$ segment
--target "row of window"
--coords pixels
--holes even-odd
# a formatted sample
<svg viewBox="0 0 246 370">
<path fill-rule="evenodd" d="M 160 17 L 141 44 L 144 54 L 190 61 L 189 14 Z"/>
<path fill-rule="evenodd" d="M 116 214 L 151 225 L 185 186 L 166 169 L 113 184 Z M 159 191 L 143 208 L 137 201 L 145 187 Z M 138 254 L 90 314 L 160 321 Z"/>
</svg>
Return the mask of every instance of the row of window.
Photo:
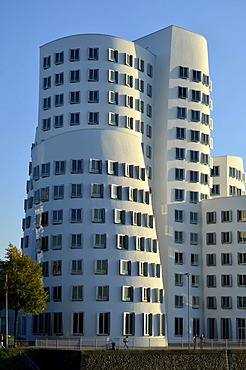
<svg viewBox="0 0 246 370">
<path fill-rule="evenodd" d="M 174 212 L 174 220 L 175 222 L 179 222 L 181 223 L 185 221 L 185 211 L 183 210 L 175 209 Z M 190 224 L 198 224 L 199 220 L 199 216 L 198 212 L 194 212 L 190 211 L 189 214 L 189 220 Z"/>
<path fill-rule="evenodd" d="M 150 139 L 152 136 L 152 127 L 148 123 L 144 131 L 144 121 L 136 120 L 132 117 L 127 115 L 121 115 L 118 113 L 113 112 L 109 112 L 106 120 L 108 125 L 113 126 L 118 126 L 126 128 L 130 130 L 134 130 L 143 134 L 146 130 L 146 136 Z M 98 111 L 89 111 L 84 119 L 81 119 L 81 113 L 77 112 L 69 113 L 68 122 L 70 126 L 77 126 L 85 122 L 89 125 L 99 125 L 101 121 L 100 119 L 100 115 Z M 53 118 L 53 126 L 55 129 L 64 127 L 64 115 L 62 114 L 60 115 L 55 115 Z M 47 117 L 42 120 L 42 130 L 47 131 L 51 130 L 52 126 L 52 121 L 51 117 Z"/>
<path fill-rule="evenodd" d="M 222 274 L 221 277 L 221 287 L 232 287 L 233 285 L 233 276 L 230 274 Z M 214 288 L 217 286 L 216 277 L 217 279 L 216 275 L 207 275 L 206 278 L 206 283 L 208 288 Z M 246 285 L 246 275 L 237 274 L 237 286 L 240 287 L 245 287 Z"/>
<path fill-rule="evenodd" d="M 233 258 L 232 253 L 221 253 L 221 265 L 232 265 L 233 263 Z M 216 254 L 214 253 L 210 253 L 212 254 L 206 254 L 206 265 L 209 266 L 215 266 L 217 265 L 216 258 Z M 239 252 L 237 255 L 237 261 L 238 265 L 242 265 L 246 264 L 246 253 L 242 252 L 243 253 Z"/>
<path fill-rule="evenodd" d="M 192 171 L 194 170 L 187 171 L 188 173 L 187 179 L 186 176 L 185 169 L 183 168 L 176 168 L 174 169 L 175 177 L 174 175 L 175 180 L 180 181 L 186 181 L 184 180 L 194 183 L 198 183 L 200 182 L 201 184 L 208 185 L 209 176 L 208 174 L 200 173 L 198 172 L 200 171 Z"/>
<path fill-rule="evenodd" d="M 233 217 L 233 211 L 231 210 L 222 210 L 221 212 L 221 216 L 220 220 L 222 223 L 231 222 L 232 222 Z M 215 211 L 211 211 L 206 213 L 206 220 L 207 224 L 216 224 L 217 220 L 217 213 L 220 213 Z M 237 210 L 237 222 L 246 222 L 246 210 Z"/>
<path fill-rule="evenodd" d="M 174 276 L 175 286 L 183 286 L 184 284 L 184 278 L 185 274 L 177 273 L 176 272 Z M 196 288 L 200 286 L 200 279 L 199 275 L 197 275 L 191 274 L 190 276 L 191 282 L 191 286 L 195 288 Z"/>
<path fill-rule="evenodd" d="M 146 169 L 132 164 L 125 163 L 121 163 L 114 161 L 109 160 L 105 161 L 98 159 L 90 159 L 88 165 L 88 172 L 92 174 L 100 174 L 105 173 L 109 175 L 122 176 L 141 180 L 145 181 L 145 173 Z M 65 175 L 67 170 L 66 166 L 70 164 L 69 172 L 72 174 L 82 174 L 84 171 L 84 164 L 85 160 L 81 159 L 72 159 L 70 162 L 65 160 L 53 161 L 53 171 L 54 175 Z M 37 181 L 41 178 L 49 177 L 51 173 L 51 163 L 47 162 L 40 165 L 35 166 L 31 171 L 33 180 Z M 105 165 L 105 170 L 103 169 L 103 165 Z"/>
<path fill-rule="evenodd" d="M 145 90 L 145 81 L 140 78 L 136 78 L 132 75 L 127 73 L 121 73 L 117 71 L 109 69 L 108 72 L 108 82 L 113 83 L 124 85 L 128 87 L 134 88 L 139 91 L 143 93 Z M 75 70 L 70 70 L 69 77 L 67 82 L 74 83 L 79 83 L 81 80 L 81 72 L 80 68 Z M 65 80 L 64 76 L 64 72 L 59 72 L 54 75 L 53 82 L 55 86 L 60 86 L 64 84 Z M 88 81 L 90 82 L 94 81 L 99 81 L 99 69 L 88 69 Z M 88 103 L 99 103 L 99 91 L 97 90 L 95 91 L 88 91 Z M 42 86 L 44 90 L 50 89 L 52 85 L 52 76 L 48 76 L 43 78 L 43 82 Z M 153 90 L 152 85 L 148 82 L 146 89 L 147 96 L 152 97 Z M 204 94 L 204 99 L 209 96 Z"/>
<path fill-rule="evenodd" d="M 101 198 L 101 199 L 105 197 L 106 189 L 108 189 L 110 199 L 126 200 L 146 204 L 150 203 L 149 195 L 149 191 L 144 191 L 146 190 L 130 187 L 124 187 L 120 185 L 111 184 L 108 186 L 103 184 L 97 183 L 90 183 L 90 197 L 93 198 Z M 33 204 L 37 205 L 41 202 L 45 202 L 49 201 L 50 197 L 50 187 L 45 187 L 34 191 L 34 196 L 29 198 L 25 200 L 24 205 L 25 211 L 33 207 Z M 70 184 L 70 198 L 82 198 L 85 186 L 79 182 L 75 184 Z M 65 185 L 53 185 L 52 198 L 55 200 L 59 200 L 64 199 L 65 189 Z"/>
<path fill-rule="evenodd" d="M 193 69 L 189 69 L 189 67 L 181 66 L 179 66 L 179 78 L 185 79 L 189 79 L 194 82 L 201 82 L 206 86 L 210 86 L 211 80 L 210 82 L 209 76 L 203 73 L 201 72 L 203 71 Z"/>
<path fill-rule="evenodd" d="M 221 244 L 231 244 L 232 242 L 232 233 L 231 231 L 227 231 L 225 232 L 221 232 Z M 209 245 L 215 245 L 216 243 L 216 232 L 211 232 L 213 233 L 206 233 L 206 244 Z M 237 231 L 237 243 L 240 244 L 246 244 L 246 231 Z"/>
<path fill-rule="evenodd" d="M 183 265 L 184 263 L 184 253 L 182 252 L 175 252 L 174 257 L 174 263 L 177 265 Z M 190 265 L 193 266 L 198 266 L 199 264 L 199 254 L 195 254 L 194 253 L 190 254 Z"/>
<path fill-rule="evenodd" d="M 183 120 L 188 119 L 192 122 L 201 122 L 202 124 L 209 125 L 211 126 L 212 124 L 210 121 L 210 115 L 208 114 L 202 113 L 198 110 L 189 109 L 189 110 L 185 107 L 177 107 L 177 119 L 181 119 Z M 188 113 L 189 111 L 189 115 Z"/>
<path fill-rule="evenodd" d="M 187 100 L 189 96 L 190 95 L 190 101 L 197 102 L 202 102 L 204 105 L 209 106 L 210 104 L 210 98 L 208 94 L 203 93 L 199 90 L 190 89 L 190 93 L 189 95 L 188 89 L 189 91 L 188 87 L 178 86 L 178 98 Z"/>
<path fill-rule="evenodd" d="M 185 232 L 183 231 L 179 231 L 175 230 L 174 233 L 174 242 L 178 244 L 183 244 L 185 241 Z M 198 245 L 199 243 L 199 235 L 198 233 L 190 232 L 190 241 L 189 239 L 190 245 Z"/>
<path fill-rule="evenodd" d="M 209 135 L 207 134 L 202 133 L 198 130 L 186 130 L 186 128 L 180 127 L 176 127 L 176 139 L 183 140 L 185 140 L 187 137 L 187 131 L 189 131 L 189 140 L 192 142 L 198 143 L 199 142 L 202 144 L 209 145 Z"/>
<path fill-rule="evenodd" d="M 201 164 L 210 165 L 210 158 L 209 154 L 201 153 L 199 151 L 191 150 L 186 150 L 185 148 L 177 147 L 175 149 L 175 159 L 178 160 L 184 160 L 186 159 L 190 161 L 190 162 L 197 163 L 200 161 Z"/>
<path fill-rule="evenodd" d="M 142 302 L 163 303 L 163 289 L 156 288 L 142 287 L 121 286 L 121 300 L 131 302 Z M 53 286 L 52 288 L 46 287 L 44 288 L 48 295 L 48 301 L 52 300 L 56 302 L 61 301 L 63 296 L 62 291 L 62 286 Z M 110 301 L 110 289 L 109 285 L 96 286 L 96 295 L 95 297 L 96 301 Z M 71 293 L 71 301 L 84 301 L 84 285 L 78 285 L 76 286 L 72 286 Z"/>
<path fill-rule="evenodd" d="M 133 211 L 129 211 L 118 209 L 113 209 L 113 222 L 116 224 L 123 224 L 140 226 L 144 227 L 153 228 L 154 216 L 146 213 L 137 212 Z M 93 208 L 91 211 L 91 222 L 96 223 L 106 223 L 106 208 Z M 46 212 L 36 214 L 34 224 L 35 228 L 44 227 L 49 225 L 49 211 L 44 211 Z M 74 208 L 70 210 L 70 217 L 69 221 L 72 223 L 82 223 L 84 216 L 83 208 Z M 50 211 L 52 212 L 52 219 L 51 221 L 52 225 L 59 225 L 63 224 L 63 209 Z M 31 227 L 31 216 L 27 216 L 23 221 L 23 230 Z"/>
<path fill-rule="evenodd" d="M 135 57 L 131 54 L 127 53 L 122 53 L 115 49 L 109 48 L 108 51 L 108 61 L 116 63 L 121 63 L 131 67 L 135 67 L 138 71 L 144 72 L 145 66 L 145 62 L 142 58 Z M 68 53 L 68 61 L 73 62 L 77 62 L 86 59 L 92 61 L 99 61 L 99 47 L 87 47 L 87 55 L 82 57 L 80 48 L 70 49 Z M 53 61 L 55 65 L 59 65 L 64 63 L 64 51 L 61 51 L 54 54 Z M 43 57 L 43 69 L 47 69 L 51 67 L 51 55 Z M 153 66 L 148 63 L 147 66 L 147 74 L 149 77 L 153 77 Z"/>
<path fill-rule="evenodd" d="M 140 326 L 138 327 L 142 328 L 143 335 L 150 336 L 165 336 L 165 314 L 160 314 L 144 313 L 136 314 L 132 312 L 122 312 L 122 335 L 135 335 L 135 331 L 136 321 Z M 63 316 L 62 312 L 54 312 L 52 313 L 47 312 L 33 316 L 32 331 L 34 335 L 47 334 L 56 334 L 63 335 Z M 105 335 L 109 336 L 111 332 L 111 327 L 112 313 L 108 312 L 98 312 L 95 317 L 96 325 L 96 335 Z M 83 312 L 74 312 L 72 315 L 72 327 L 71 331 L 73 335 L 84 335 L 86 327 L 86 314 Z"/>
<path fill-rule="evenodd" d="M 233 307 L 233 301 L 231 296 L 221 296 L 221 309 L 232 309 Z M 217 309 L 217 297 L 215 296 L 208 296 L 207 299 L 207 309 Z M 246 296 L 237 296 L 237 308 L 240 309 L 246 309 Z"/>
<path fill-rule="evenodd" d="M 229 167 L 229 176 L 238 180 L 241 181 L 245 182 L 245 173 L 243 173 L 239 170 L 233 167 Z"/>
<path fill-rule="evenodd" d="M 182 295 L 175 295 L 174 298 L 174 307 L 177 308 L 183 308 L 185 307 L 184 303 L 184 296 Z M 191 299 L 191 308 L 194 309 L 199 309 L 200 307 L 200 302 L 201 300 L 199 296 L 192 296 Z"/>
<path fill-rule="evenodd" d="M 199 197 L 199 192 L 193 191 L 187 191 L 187 192 L 189 195 L 189 202 L 192 203 L 196 204 L 197 203 L 201 200 L 201 201 L 209 198 L 207 194 L 200 193 L 200 200 Z M 185 190 L 183 189 L 174 189 L 174 201 L 179 201 L 177 202 L 185 201 Z"/>
<path fill-rule="evenodd" d="M 148 238 L 140 236 L 132 236 L 117 234 L 116 237 L 116 249 L 123 249 L 140 251 L 157 253 L 158 247 L 158 243 L 157 239 Z M 62 234 L 58 234 L 54 235 L 50 235 L 50 240 L 48 236 L 43 236 L 36 240 L 36 250 L 49 251 L 49 245 L 52 250 L 61 250 L 64 243 Z M 103 249 L 107 248 L 108 240 L 109 236 L 106 233 L 100 234 L 97 233 L 92 235 L 92 240 L 91 247 L 99 249 Z M 82 249 L 84 245 L 84 240 L 82 232 L 77 234 L 70 234 L 68 244 L 70 248 L 75 249 Z M 22 248 L 27 248 L 29 245 L 29 237 L 27 234 L 22 240 Z"/>
</svg>

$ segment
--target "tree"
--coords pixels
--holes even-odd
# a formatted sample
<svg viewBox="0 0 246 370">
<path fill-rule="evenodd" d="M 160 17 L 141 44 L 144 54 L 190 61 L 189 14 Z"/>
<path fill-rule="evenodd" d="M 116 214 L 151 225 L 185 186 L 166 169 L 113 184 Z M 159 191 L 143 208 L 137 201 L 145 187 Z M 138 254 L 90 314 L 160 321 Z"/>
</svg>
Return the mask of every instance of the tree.
<svg viewBox="0 0 246 370">
<path fill-rule="evenodd" d="M 14 336 L 17 340 L 18 322 L 18 316 L 21 311 L 28 315 L 41 313 L 46 308 L 47 294 L 44 290 L 42 278 L 42 270 L 39 263 L 35 261 L 24 253 L 11 244 L 10 243 L 6 253 L 5 260 L 0 260 L 0 274 L 5 276 L 7 275 L 8 282 L 7 286 L 8 292 L 8 307 L 14 310 L 15 314 L 14 325 Z M 5 280 L 3 277 L 0 282 L 0 292 L 1 296 L 0 305 L 4 306 L 4 298 L 6 286 Z"/>
</svg>

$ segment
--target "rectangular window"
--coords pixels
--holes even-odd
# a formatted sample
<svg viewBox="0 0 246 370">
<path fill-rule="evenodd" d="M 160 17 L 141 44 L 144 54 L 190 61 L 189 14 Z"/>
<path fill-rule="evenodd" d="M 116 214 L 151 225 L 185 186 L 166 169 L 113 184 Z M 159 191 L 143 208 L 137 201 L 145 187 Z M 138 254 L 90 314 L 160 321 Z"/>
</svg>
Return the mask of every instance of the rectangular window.
<svg viewBox="0 0 246 370">
<path fill-rule="evenodd" d="M 187 117 L 187 108 L 181 107 L 177 107 L 177 118 L 180 119 L 186 119 Z"/>
<path fill-rule="evenodd" d="M 190 133 L 191 137 L 191 141 L 194 142 L 199 142 L 200 140 L 200 131 L 195 130 L 191 130 Z"/>
<path fill-rule="evenodd" d="M 194 254 L 192 253 L 190 257 L 190 262 L 191 266 L 198 266 L 199 264 L 199 256 L 198 254 Z"/>
<path fill-rule="evenodd" d="M 176 139 L 183 140 L 185 139 L 186 135 L 186 130 L 185 128 L 177 127 L 176 128 Z"/>
<path fill-rule="evenodd" d="M 59 235 L 52 235 L 51 238 L 51 246 L 53 250 L 57 250 L 62 249 L 62 234 L 57 234 Z"/>
<path fill-rule="evenodd" d="M 180 295 L 175 295 L 174 298 L 174 302 L 175 308 L 183 308 L 184 306 L 184 296 Z"/>
<path fill-rule="evenodd" d="M 92 211 L 92 222 L 95 223 L 105 223 L 105 209 L 103 208 L 93 208 Z"/>
<path fill-rule="evenodd" d="M 57 94 L 54 96 L 55 100 L 54 103 L 55 107 L 58 107 L 63 105 L 64 103 L 64 95 L 62 94 Z"/>
<path fill-rule="evenodd" d="M 181 181 L 185 179 L 185 169 L 181 168 L 175 168 L 175 180 Z"/>
<path fill-rule="evenodd" d="M 73 125 L 79 125 L 80 123 L 80 112 L 76 112 L 74 113 L 70 113 L 70 123 L 71 127 Z"/>
<path fill-rule="evenodd" d="M 54 116 L 54 126 L 55 128 L 59 128 L 63 127 L 63 115 L 56 115 L 58 116 Z"/>
<path fill-rule="evenodd" d="M 70 193 L 71 198 L 81 198 L 82 196 L 82 184 L 71 184 L 71 195 Z"/>
<path fill-rule="evenodd" d="M 79 174 L 83 173 L 83 159 L 79 159 L 77 160 L 71 160 L 71 173 L 74 174 Z"/>
<path fill-rule="evenodd" d="M 206 244 L 209 245 L 215 245 L 216 243 L 216 233 L 214 232 L 210 233 L 207 233 L 206 236 Z"/>
<path fill-rule="evenodd" d="M 183 286 L 184 282 L 184 275 L 182 274 L 175 274 L 175 286 Z"/>
<path fill-rule="evenodd" d="M 151 288 L 148 288 L 142 287 L 142 302 L 151 302 Z"/>
<path fill-rule="evenodd" d="M 66 161 L 55 161 L 54 164 L 54 174 L 57 175 L 63 175 L 65 174 L 66 166 Z"/>
<path fill-rule="evenodd" d="M 63 220 L 63 210 L 53 210 L 53 214 L 52 221 L 53 225 L 62 224 Z"/>
<path fill-rule="evenodd" d="M 79 233 L 80 234 L 71 234 L 70 237 L 70 244 L 71 248 L 77 249 L 81 249 L 83 246 L 83 234 Z"/>
<path fill-rule="evenodd" d="M 112 199 L 122 199 L 122 186 L 111 184 L 110 187 L 110 195 Z"/>
<path fill-rule="evenodd" d="M 99 90 L 89 90 L 88 93 L 88 103 L 98 103 L 99 101 Z"/>
<path fill-rule="evenodd" d="M 153 66 L 152 65 L 148 63 L 147 66 L 147 75 L 152 78 L 153 76 Z"/>
<path fill-rule="evenodd" d="M 208 296 L 207 299 L 207 309 L 217 309 L 217 298 L 214 296 Z"/>
<path fill-rule="evenodd" d="M 209 165 L 209 155 L 207 154 L 201 153 L 201 164 Z"/>
<path fill-rule="evenodd" d="M 118 92 L 113 91 L 109 91 L 108 94 L 108 102 L 111 104 L 118 105 L 118 100 L 119 96 Z"/>
<path fill-rule="evenodd" d="M 125 116 L 125 127 L 131 130 L 133 130 L 134 126 L 134 121 L 133 117 Z"/>
<path fill-rule="evenodd" d="M 43 78 L 43 89 L 45 90 L 50 88 L 51 86 L 51 76 Z"/>
<path fill-rule="evenodd" d="M 238 222 L 246 222 L 246 210 L 238 210 L 237 213 L 237 218 Z"/>
<path fill-rule="evenodd" d="M 191 232 L 190 235 L 190 245 L 198 245 L 199 240 L 198 240 L 199 238 L 198 233 Z"/>
<path fill-rule="evenodd" d="M 238 265 L 242 265 L 246 264 L 246 252 L 242 252 L 244 253 L 238 253 Z"/>
<path fill-rule="evenodd" d="M 228 211 L 221 211 L 221 222 L 232 222 L 232 211 L 230 210 L 226 210 Z"/>
<path fill-rule="evenodd" d="M 82 223 L 83 220 L 82 217 L 83 210 L 80 208 L 76 209 L 71 209 L 71 213 L 70 220 L 71 223 Z"/>
<path fill-rule="evenodd" d="M 201 184 L 208 185 L 208 174 L 201 173 Z"/>
<path fill-rule="evenodd" d="M 107 234 L 94 234 L 93 239 L 93 247 L 96 248 L 100 249 L 104 249 L 106 248 Z"/>
<path fill-rule="evenodd" d="M 119 263 L 119 271 L 120 275 L 126 275 L 130 276 L 131 274 L 131 261 L 124 260 L 120 260 Z"/>
<path fill-rule="evenodd" d="M 183 99 L 187 99 L 188 97 L 188 89 L 187 87 L 183 87 L 179 86 L 178 89 L 178 98 Z"/>
<path fill-rule="evenodd" d="M 140 58 L 137 58 L 137 63 L 136 67 L 139 71 L 144 72 L 144 60 Z"/>
<path fill-rule="evenodd" d="M 246 296 L 238 296 L 237 299 L 237 308 L 240 309 L 246 309 Z"/>
<path fill-rule="evenodd" d="M 226 232 L 221 232 L 221 243 L 224 244 L 231 244 L 232 242 L 232 232 L 228 231 Z"/>
<path fill-rule="evenodd" d="M 119 249 L 126 249 L 124 250 L 128 249 L 129 239 L 130 238 L 126 235 L 116 234 L 116 248 Z"/>
<path fill-rule="evenodd" d="M 128 74 L 125 74 L 125 85 L 129 87 L 133 87 L 133 76 Z"/>
<path fill-rule="evenodd" d="M 57 65 L 65 63 L 64 62 L 64 52 L 62 51 L 63 52 L 59 52 L 55 53 L 55 59 L 54 63 Z"/>
<path fill-rule="evenodd" d="M 221 308 L 224 309 L 231 309 L 232 307 L 232 297 L 228 296 L 221 296 Z"/>
<path fill-rule="evenodd" d="M 207 275 L 206 279 L 207 281 L 207 287 L 210 288 L 215 288 L 216 286 L 216 275 Z"/>
<path fill-rule="evenodd" d="M 110 70 L 109 69 L 108 80 L 109 82 L 118 84 L 118 71 Z"/>
<path fill-rule="evenodd" d="M 153 314 L 147 313 L 143 313 L 143 326 L 144 330 L 143 332 L 145 336 L 149 336 L 153 335 Z"/>
<path fill-rule="evenodd" d="M 114 126 L 118 126 L 119 120 L 119 114 L 117 113 L 109 112 L 108 115 L 108 124 Z"/>
<path fill-rule="evenodd" d="M 135 335 L 135 313 L 124 312 L 123 315 L 123 335 Z"/>
<path fill-rule="evenodd" d="M 192 296 L 192 309 L 199 309 L 200 307 L 200 297 L 198 296 Z"/>
<path fill-rule="evenodd" d="M 53 312 L 53 334 L 57 334 L 62 335 L 63 331 L 62 314 L 62 312 Z"/>
<path fill-rule="evenodd" d="M 126 53 L 125 54 L 125 64 L 131 67 L 133 66 L 133 55 Z"/>
<path fill-rule="evenodd" d="M 133 287 L 131 286 L 122 286 L 122 301 L 133 302 Z"/>
<path fill-rule="evenodd" d="M 52 293 L 53 302 L 54 301 L 61 301 L 62 299 L 62 287 L 60 286 L 54 286 L 52 290 L 53 295 Z"/>
<path fill-rule="evenodd" d="M 213 254 L 206 254 L 206 265 L 209 266 L 216 266 L 216 254 L 212 253 Z"/>
<path fill-rule="evenodd" d="M 100 275 L 107 275 L 108 273 L 108 260 L 95 260 L 95 274 Z"/>
<path fill-rule="evenodd" d="M 70 83 L 75 83 L 80 82 L 80 71 L 79 69 L 77 70 L 71 70 L 70 73 Z"/>
<path fill-rule="evenodd" d="M 190 162 L 199 162 L 199 152 L 197 151 L 190 150 Z"/>
<path fill-rule="evenodd" d="M 117 162 L 112 161 L 108 160 L 107 161 L 107 174 L 113 175 L 117 176 L 118 174 L 119 163 Z"/>
<path fill-rule="evenodd" d="M 124 210 L 114 209 L 114 223 L 119 224 L 125 224 L 126 218 L 126 211 Z"/>
<path fill-rule="evenodd" d="M 220 176 L 220 166 L 214 166 L 211 170 L 211 177 L 216 177 Z"/>
<path fill-rule="evenodd" d="M 61 275 L 62 275 L 62 261 L 60 260 L 56 260 L 58 261 L 52 261 L 52 273 L 54 276 Z"/>
<path fill-rule="evenodd" d="M 89 172 L 95 174 L 101 174 L 102 172 L 102 160 L 92 159 L 90 159 L 90 163 Z"/>
<path fill-rule="evenodd" d="M 176 148 L 176 159 L 179 160 L 184 160 L 185 158 L 185 149 L 183 148 Z"/>
<path fill-rule="evenodd" d="M 222 274 L 221 277 L 221 286 L 224 287 L 231 287 L 232 285 L 232 275 L 228 274 Z"/>
<path fill-rule="evenodd" d="M 70 104 L 79 104 L 80 102 L 80 91 L 74 91 L 70 92 Z"/>
<path fill-rule="evenodd" d="M 184 241 L 184 235 L 183 231 L 174 231 L 174 242 L 180 244 L 182 244 Z"/>
<path fill-rule="evenodd" d="M 91 82 L 95 82 L 99 81 L 99 69 L 89 69 L 88 72 L 88 81 Z"/>
<path fill-rule="evenodd" d="M 108 301 L 109 299 L 109 286 L 107 285 L 105 286 L 97 286 L 96 291 L 96 300 L 99 301 Z"/>
<path fill-rule="evenodd" d="M 70 61 L 72 62 L 79 61 L 80 59 L 80 49 L 78 48 L 74 49 L 70 49 Z"/>
<path fill-rule="evenodd" d="M 197 192 L 191 191 L 189 192 L 190 194 L 190 203 L 198 203 L 199 199 L 199 193 Z"/>
<path fill-rule="evenodd" d="M 246 287 L 246 275 L 239 275 L 238 273 L 237 278 L 237 283 L 239 287 Z"/>
<path fill-rule="evenodd" d="M 116 62 L 117 64 L 118 60 L 118 50 L 113 49 L 109 48 L 108 53 L 108 60 L 114 62 Z"/>
<path fill-rule="evenodd" d="M 210 116 L 208 114 L 202 113 L 202 121 L 201 119 L 202 124 L 209 125 L 210 121 Z M 209 145 L 208 139 L 205 144 L 208 145 Z M 206 135 L 206 136 L 210 137 L 207 135 Z"/>
<path fill-rule="evenodd" d="M 188 79 L 189 77 L 189 68 L 187 67 L 179 66 L 179 78 Z"/>
<path fill-rule="evenodd" d="M 191 110 L 191 121 L 194 122 L 199 122 L 200 120 L 200 115 L 201 117 L 200 111 L 196 110 Z"/>
<path fill-rule="evenodd" d="M 195 82 L 201 82 L 202 80 L 202 72 L 197 70 L 192 70 L 192 80 Z"/>
<path fill-rule="evenodd" d="M 58 73 L 56 73 L 55 76 L 55 86 L 63 85 L 64 83 L 64 73 L 62 72 Z"/>
<path fill-rule="evenodd" d="M 241 244 L 246 244 L 246 231 L 238 231 L 238 243 Z"/>
<path fill-rule="evenodd" d="M 88 112 L 88 124 L 93 125 L 95 125 L 99 124 L 99 112 Z"/>
<path fill-rule="evenodd" d="M 50 162 L 46 163 L 45 163 L 41 165 L 41 177 L 49 177 L 50 175 Z"/>
<path fill-rule="evenodd" d="M 189 171 L 190 173 L 190 182 L 196 183 L 199 182 L 199 172 L 197 171 Z"/>
<path fill-rule="evenodd" d="M 183 318 L 181 317 L 175 317 L 174 320 L 175 320 L 174 331 L 174 335 L 177 336 L 183 336 Z"/>
<path fill-rule="evenodd" d="M 43 58 L 43 69 L 47 69 L 51 67 L 51 57 L 50 55 L 48 56 Z"/>
<path fill-rule="evenodd" d="M 152 85 L 148 84 L 147 84 L 147 96 L 152 97 L 153 93 L 152 90 L 153 92 Z"/>
<path fill-rule="evenodd" d="M 73 334 L 76 335 L 83 335 L 84 331 L 84 314 L 83 312 L 79 312 L 77 313 L 73 313 Z"/>
<path fill-rule="evenodd" d="M 184 220 L 184 212 L 183 210 L 179 210 L 175 209 L 175 213 L 174 218 L 175 222 L 183 222 Z"/>
<path fill-rule="evenodd" d="M 196 102 L 200 102 L 201 100 L 201 91 L 197 90 L 192 90 L 192 101 Z"/>
<path fill-rule="evenodd" d="M 184 261 L 184 254 L 180 252 L 175 252 L 175 264 L 178 265 L 183 265 Z"/>
<path fill-rule="evenodd" d="M 83 285 L 79 285 L 77 286 L 73 286 L 72 289 L 72 301 L 83 301 Z"/>
<path fill-rule="evenodd" d="M 191 275 L 191 286 L 194 287 L 199 287 L 199 275 Z"/>
<path fill-rule="evenodd" d="M 182 189 L 175 189 L 175 201 L 184 201 L 184 190 Z"/>
<path fill-rule="evenodd" d="M 51 107 L 51 97 L 46 97 L 48 98 L 43 98 L 43 110 L 49 110 Z"/>
<path fill-rule="evenodd" d="M 210 212 L 207 212 L 206 214 L 206 218 L 207 224 L 215 224 L 216 222 L 216 212 L 214 211 Z"/>
<path fill-rule="evenodd" d="M 98 60 L 99 58 L 99 49 L 94 47 L 92 48 L 93 47 L 89 47 L 88 50 L 88 60 Z"/>
<path fill-rule="evenodd" d="M 72 260 L 71 269 L 71 274 L 74 275 L 82 275 L 83 273 L 83 260 L 81 259 L 77 260 Z"/>
<path fill-rule="evenodd" d="M 104 184 L 98 184 L 94 183 L 92 184 L 91 185 L 91 198 L 103 198 L 104 194 Z"/>
<path fill-rule="evenodd" d="M 152 106 L 148 104 L 147 105 L 147 109 L 146 113 L 148 117 L 152 118 Z"/>
<path fill-rule="evenodd" d="M 202 103 L 207 106 L 209 106 L 210 102 L 210 100 L 209 95 L 203 93 Z"/>
</svg>

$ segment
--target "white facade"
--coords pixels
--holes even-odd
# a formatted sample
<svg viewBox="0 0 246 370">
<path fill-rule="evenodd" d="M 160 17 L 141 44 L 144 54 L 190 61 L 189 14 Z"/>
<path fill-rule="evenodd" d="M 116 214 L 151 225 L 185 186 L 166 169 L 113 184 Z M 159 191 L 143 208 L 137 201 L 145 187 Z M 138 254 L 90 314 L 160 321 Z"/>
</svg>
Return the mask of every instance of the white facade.
<svg viewBox="0 0 246 370">
<path fill-rule="evenodd" d="M 32 160 L 25 204 L 23 251 L 42 262 L 45 286 L 50 296 L 46 311 L 28 326 L 27 337 L 45 336 L 86 337 L 104 336 L 114 338 L 129 335 L 145 346 L 144 338 L 154 338 L 154 346 L 165 346 L 168 340 L 186 340 L 195 334 L 212 337 L 210 318 L 223 319 L 225 310 L 217 305 L 212 317 L 206 305 L 210 292 L 205 283 L 211 267 L 205 264 L 209 248 L 204 237 L 213 226 L 206 223 L 206 214 L 215 207 L 218 215 L 226 205 L 236 214 L 242 197 L 228 197 L 228 195 L 245 195 L 245 178 L 242 159 L 235 157 L 219 157 L 211 159 L 213 121 L 210 116 L 212 106 L 207 47 L 205 37 L 177 27 L 172 26 L 132 42 L 115 37 L 103 35 L 77 35 L 56 40 L 41 47 L 39 117 L 35 141 L 32 147 Z M 238 333 L 236 321 L 243 309 L 229 310 L 234 316 L 231 334 L 236 338 Z M 233 262 L 237 253 L 243 253 L 243 241 L 237 245 L 235 237 Z M 234 275 L 241 274 L 242 266 L 233 263 Z M 242 231 L 233 216 L 235 235 Z M 244 295 L 241 285 L 233 300 Z M 212 294 L 223 296 L 218 285 Z M 220 276 L 227 267 L 223 266 L 215 272 Z M 218 329 L 216 338 L 224 338 L 225 334 Z M 215 244 L 216 253 L 220 253 L 220 245 Z M 224 232 L 222 223 L 218 232 Z"/>
</svg>

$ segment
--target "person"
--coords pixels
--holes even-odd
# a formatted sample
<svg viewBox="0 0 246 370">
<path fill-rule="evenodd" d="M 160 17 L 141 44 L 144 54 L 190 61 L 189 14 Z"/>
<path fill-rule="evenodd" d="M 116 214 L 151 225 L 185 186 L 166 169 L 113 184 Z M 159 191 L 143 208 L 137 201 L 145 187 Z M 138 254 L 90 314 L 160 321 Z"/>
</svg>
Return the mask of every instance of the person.
<svg viewBox="0 0 246 370">
<path fill-rule="evenodd" d="M 195 349 L 197 348 L 197 343 L 198 337 L 196 333 L 193 337 L 194 350 Z"/>
<path fill-rule="evenodd" d="M 106 339 L 106 348 L 108 351 L 110 343 L 108 342 L 110 342 L 110 338 L 108 336 Z"/>
<path fill-rule="evenodd" d="M 205 337 L 203 333 L 200 337 L 200 345 L 201 349 L 203 349 L 205 342 Z"/>
<path fill-rule="evenodd" d="M 0 348 L 4 348 L 4 344 L 3 343 L 4 337 L 2 333 L 0 335 Z"/>
<path fill-rule="evenodd" d="M 123 340 L 124 346 L 124 348 L 128 349 L 129 348 L 128 344 L 129 340 L 127 335 Z"/>
</svg>

